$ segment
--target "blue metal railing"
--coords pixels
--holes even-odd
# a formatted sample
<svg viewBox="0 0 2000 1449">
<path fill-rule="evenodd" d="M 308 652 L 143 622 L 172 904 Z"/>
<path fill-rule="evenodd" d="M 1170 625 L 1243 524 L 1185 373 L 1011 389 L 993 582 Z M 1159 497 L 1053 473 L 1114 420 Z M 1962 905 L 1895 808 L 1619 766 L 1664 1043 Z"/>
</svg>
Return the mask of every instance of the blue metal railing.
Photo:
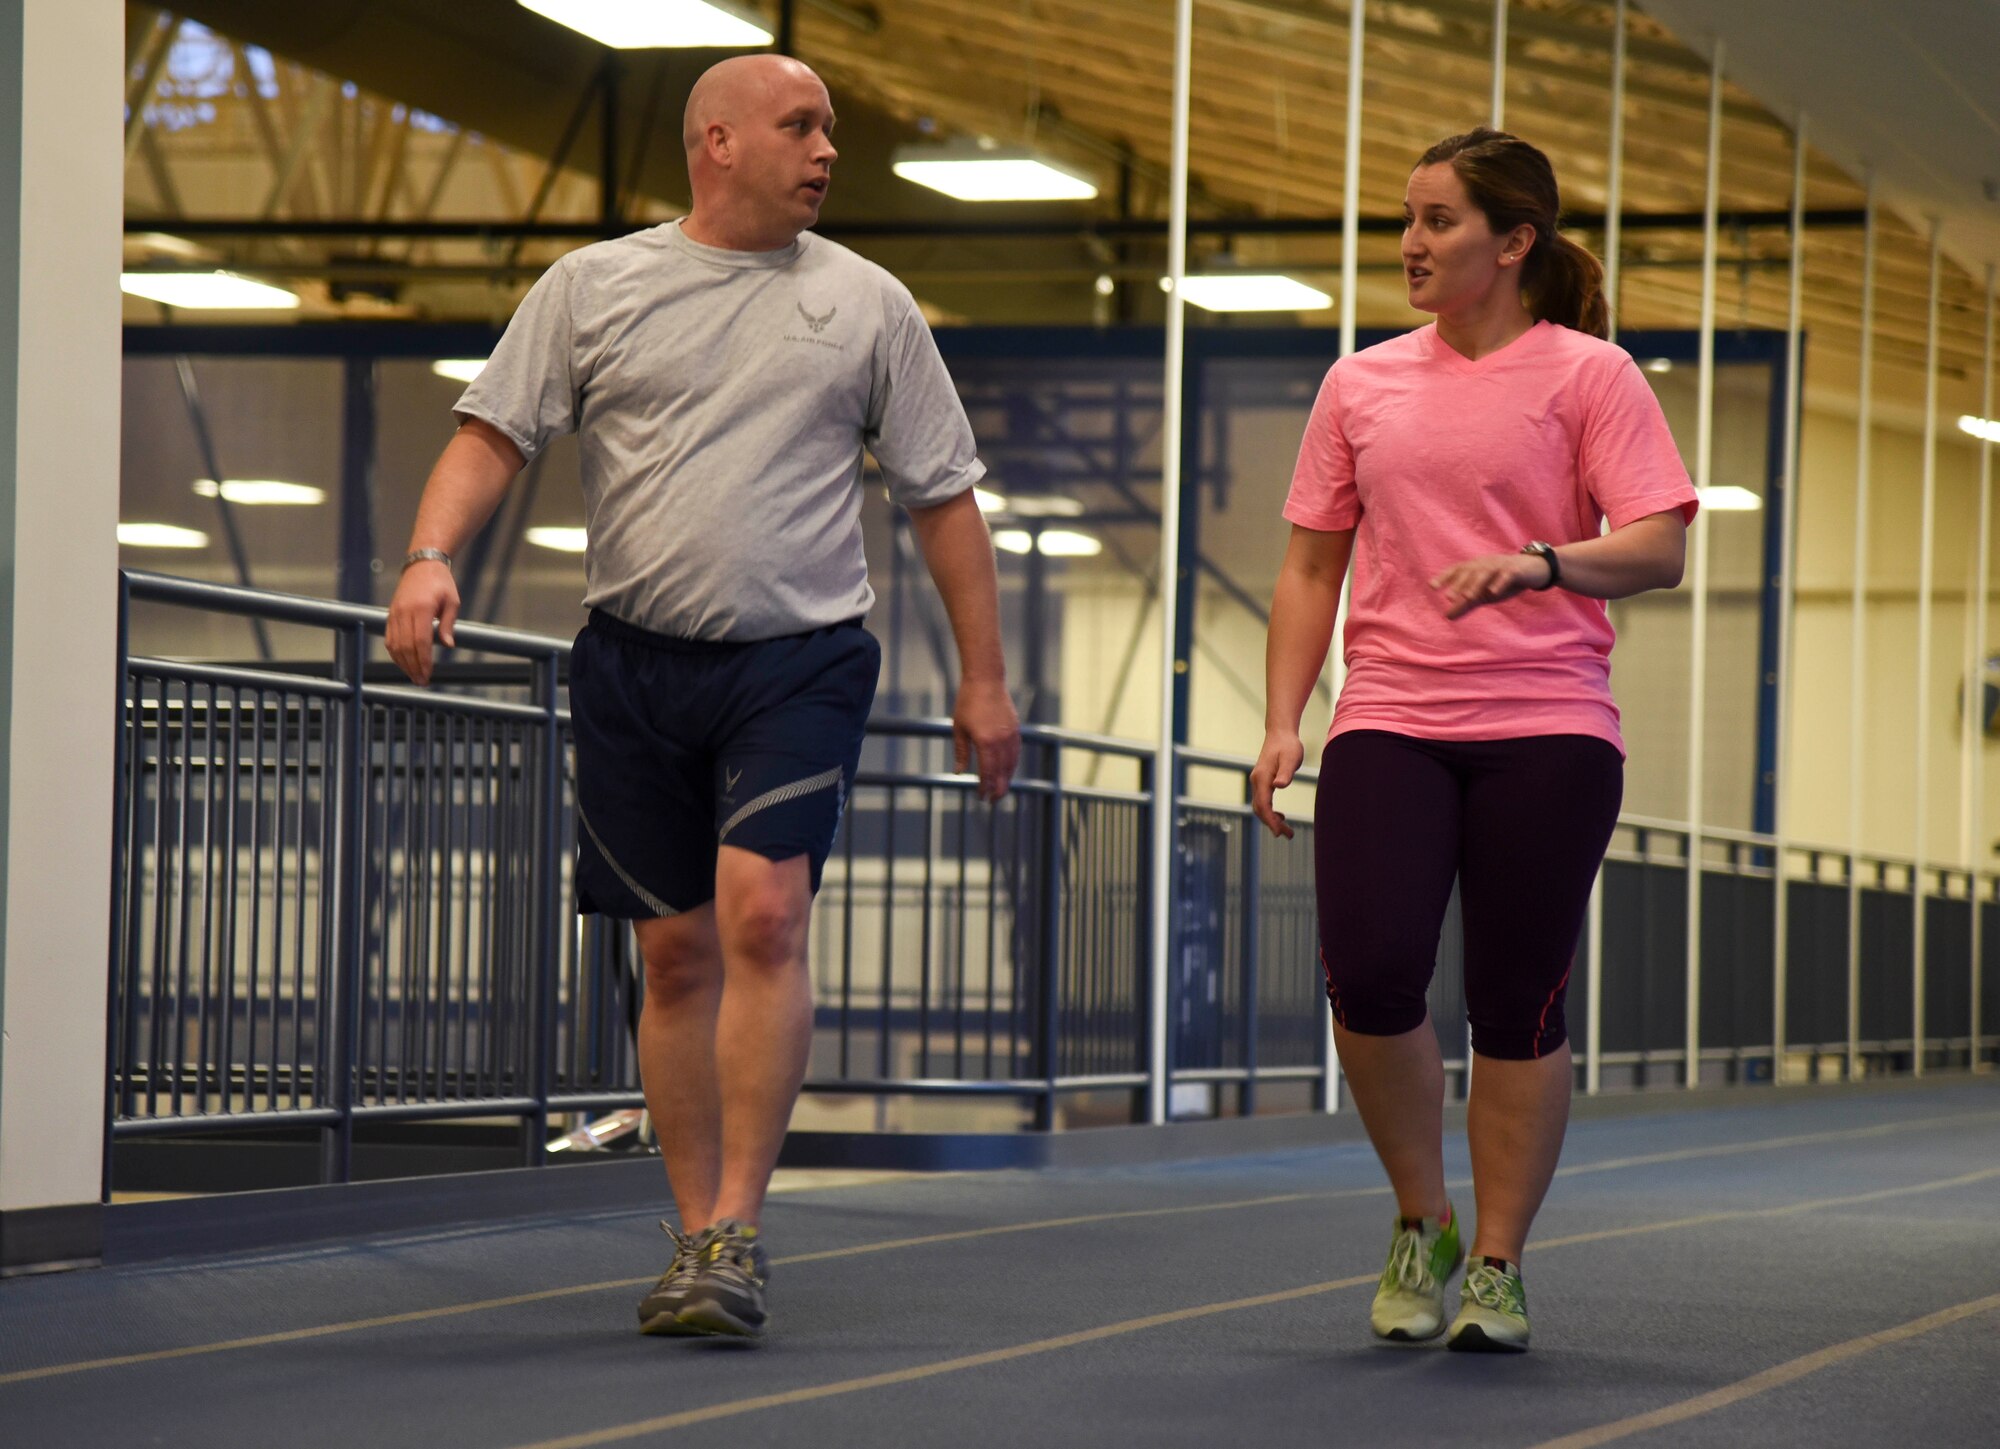
<svg viewBox="0 0 2000 1449">
<path fill-rule="evenodd" d="M 524 1161 L 543 1161 L 551 1119 L 640 1104 L 634 1040 L 643 978 L 628 927 L 570 911 L 574 827 L 563 641 L 462 622 L 458 653 L 484 655 L 419 691 L 368 652 L 384 611 L 136 573 L 124 576 L 125 602 L 221 613 L 318 631 L 329 664 L 239 666 L 132 657 L 123 650 L 108 1036 L 107 1153 L 114 1138 L 310 1127 L 321 1133 L 324 1180 L 350 1177 L 356 1124 L 388 1119 L 515 1118 Z M 1044 727 L 1024 729 L 1024 765 L 1007 800 L 989 808 L 951 767 L 948 721 L 876 719 L 813 919 L 815 1030 L 806 1089 L 821 1096 L 940 1097 L 1019 1103 L 1034 1126 L 1144 1118 L 1151 981 L 1150 853 L 1159 793 L 1150 745 Z M 1570 983 L 1569 1021 L 1586 1087 L 1845 1076 L 1990 1062 L 2000 1041 L 2000 896 L 1993 876 L 1734 832 L 1703 830 L 1697 1031 L 1688 1033 L 1687 825 L 1622 817 L 1604 870 L 1599 962 L 1584 945 Z M 1183 1110 L 1208 1113 L 1329 1105 L 1335 1098 L 1317 957 L 1310 819 L 1285 843 L 1258 829 L 1247 805 L 1249 760 L 1182 748 L 1180 769 L 1226 788 L 1178 798 L 1168 983 L 1168 1082 Z M 1430 996 L 1448 1071 L 1465 1090 L 1462 977 L 1449 925 Z M 1782 961 L 1771 924 L 1780 880 L 1791 912 Z M 1918 963 L 1911 928 L 1920 901 L 1929 927 Z M 1913 1035 L 1917 991 L 1924 992 L 1924 1040 Z"/>
<path fill-rule="evenodd" d="M 384 611 L 136 573 L 125 575 L 126 601 L 240 615 L 323 631 L 333 644 L 331 666 L 217 665 L 125 656 L 114 892 L 108 1133 L 117 1138 L 311 1126 L 322 1133 L 326 1181 L 350 1176 L 355 1125 L 375 1120 L 516 1117 L 526 1160 L 541 1160 L 551 1116 L 637 1105 L 642 1100 L 633 1043 L 643 977 L 626 927 L 569 911 L 574 822 L 562 641 L 462 623 L 457 650 L 490 661 L 440 679 L 477 677 L 478 687 L 408 688 L 367 655 Z M 816 1028 L 806 1087 L 813 1094 L 1014 1098 L 1041 1128 L 1062 1125 L 1066 1102 L 1107 1094 L 1139 1103 L 1145 1087 L 1149 944 L 1148 855 L 1155 810 L 1150 747 L 1054 728 L 1024 730 L 1025 764 L 1008 799 L 989 808 L 950 766 L 947 721 L 875 720 L 814 918 Z M 1231 1080 L 1249 1111 L 1259 1083 L 1326 1076 L 1314 953 L 1292 949 L 1310 928 L 1310 844 L 1262 848 L 1235 810 L 1232 865 L 1212 882 L 1189 875 L 1189 891 L 1212 890 L 1233 921 L 1231 953 L 1203 967 L 1233 1005 L 1232 1054 L 1213 1058 L 1185 1029 L 1177 1039 L 1178 1070 L 1190 1081 Z M 1274 855 L 1292 863 L 1264 871 L 1276 912 L 1244 911 L 1241 887 Z M 1208 820 L 1215 808 L 1184 802 L 1183 819 Z"/>
</svg>

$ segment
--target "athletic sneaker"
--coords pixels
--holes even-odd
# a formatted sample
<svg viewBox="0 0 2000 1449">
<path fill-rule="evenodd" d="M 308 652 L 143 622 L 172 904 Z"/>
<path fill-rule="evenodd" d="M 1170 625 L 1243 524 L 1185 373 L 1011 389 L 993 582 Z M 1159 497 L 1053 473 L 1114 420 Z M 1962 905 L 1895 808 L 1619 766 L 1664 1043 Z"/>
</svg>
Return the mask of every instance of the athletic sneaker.
<svg viewBox="0 0 2000 1449">
<path fill-rule="evenodd" d="M 1371 1325 L 1378 1338 L 1409 1343 L 1434 1338 L 1444 1327 L 1443 1304 L 1445 1284 L 1464 1259 L 1455 1213 L 1449 1205 L 1443 1219 L 1426 1218 L 1407 1228 L 1398 1218 L 1388 1259 L 1371 1309 Z"/>
<path fill-rule="evenodd" d="M 1482 1352 L 1525 1352 L 1529 1348 L 1530 1330 L 1525 1305 L 1525 1290 L 1517 1265 L 1493 1258 L 1483 1258 L 1469 1268 L 1461 1292 L 1461 1307 L 1450 1329 L 1448 1347 L 1454 1350 Z"/>
<path fill-rule="evenodd" d="M 684 1330 L 711 1334 L 755 1337 L 763 1332 L 767 1319 L 763 1290 L 769 1275 L 768 1261 L 755 1228 L 727 1218 L 705 1231 L 695 1246 L 693 1274 L 677 1317 Z"/>
<path fill-rule="evenodd" d="M 652 1335 L 684 1335 L 697 1331 L 678 1322 L 678 1314 L 685 1301 L 688 1287 L 694 1281 L 696 1253 L 702 1235 L 678 1233 L 666 1220 L 659 1225 L 674 1243 L 674 1255 L 667 1270 L 637 1308 L 641 1333 Z"/>
</svg>

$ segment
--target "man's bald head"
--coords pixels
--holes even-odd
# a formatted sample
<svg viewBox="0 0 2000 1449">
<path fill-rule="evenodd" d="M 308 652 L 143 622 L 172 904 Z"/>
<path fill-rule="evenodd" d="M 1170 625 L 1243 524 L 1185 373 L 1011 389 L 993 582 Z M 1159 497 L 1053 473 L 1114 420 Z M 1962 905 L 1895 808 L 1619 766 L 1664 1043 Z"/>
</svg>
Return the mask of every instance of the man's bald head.
<svg viewBox="0 0 2000 1449">
<path fill-rule="evenodd" d="M 702 146 L 712 124 L 739 125 L 745 116 L 776 105 L 779 94 L 788 85 L 807 80 L 825 89 L 811 68 L 791 57 L 766 53 L 733 56 L 712 66 L 699 77 L 689 95 L 684 112 L 683 148 L 691 154 Z"/>
<path fill-rule="evenodd" d="M 793 59 L 773 54 L 735 56 L 710 68 L 697 81 L 688 98 L 684 118 L 684 139 L 693 209 L 682 230 L 693 239 L 735 250 L 767 250 L 785 246 L 816 222 L 837 153 L 830 138 L 835 119 L 826 87 L 812 69 Z"/>
</svg>

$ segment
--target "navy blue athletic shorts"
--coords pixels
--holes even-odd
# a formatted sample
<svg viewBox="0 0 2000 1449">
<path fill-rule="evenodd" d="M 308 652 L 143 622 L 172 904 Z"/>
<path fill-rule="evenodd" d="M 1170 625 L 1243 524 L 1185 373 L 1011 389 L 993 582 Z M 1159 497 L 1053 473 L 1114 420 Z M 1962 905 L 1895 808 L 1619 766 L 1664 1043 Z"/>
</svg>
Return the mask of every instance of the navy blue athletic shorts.
<svg viewBox="0 0 2000 1449">
<path fill-rule="evenodd" d="M 853 782 L 879 672 L 880 646 L 857 620 L 796 635 L 744 643 L 681 640 L 645 631 L 594 609 L 570 656 L 570 699 L 576 762 L 577 910 L 626 919 L 651 919 L 691 910 L 713 899 L 720 846 L 742 847 L 774 861 L 807 855 L 816 892 Z"/>
</svg>

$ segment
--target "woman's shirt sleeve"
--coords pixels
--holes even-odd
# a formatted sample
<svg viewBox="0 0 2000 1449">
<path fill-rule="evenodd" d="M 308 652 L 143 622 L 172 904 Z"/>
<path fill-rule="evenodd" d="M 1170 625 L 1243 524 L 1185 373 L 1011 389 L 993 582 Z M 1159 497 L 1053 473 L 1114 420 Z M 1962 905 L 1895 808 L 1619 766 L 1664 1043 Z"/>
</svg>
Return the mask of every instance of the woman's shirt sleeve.
<svg viewBox="0 0 2000 1449">
<path fill-rule="evenodd" d="M 1658 401 L 1637 365 L 1626 355 L 1613 364 L 1585 421 L 1578 454 L 1581 481 L 1613 530 L 1647 516 L 1678 509 L 1685 523 L 1692 523 L 1698 508 L 1697 496 Z"/>
<path fill-rule="evenodd" d="M 1306 529 L 1327 532 L 1355 529 L 1362 511 L 1356 485 L 1354 457 L 1340 418 L 1338 365 L 1324 379 L 1305 429 L 1283 517 Z"/>
</svg>

